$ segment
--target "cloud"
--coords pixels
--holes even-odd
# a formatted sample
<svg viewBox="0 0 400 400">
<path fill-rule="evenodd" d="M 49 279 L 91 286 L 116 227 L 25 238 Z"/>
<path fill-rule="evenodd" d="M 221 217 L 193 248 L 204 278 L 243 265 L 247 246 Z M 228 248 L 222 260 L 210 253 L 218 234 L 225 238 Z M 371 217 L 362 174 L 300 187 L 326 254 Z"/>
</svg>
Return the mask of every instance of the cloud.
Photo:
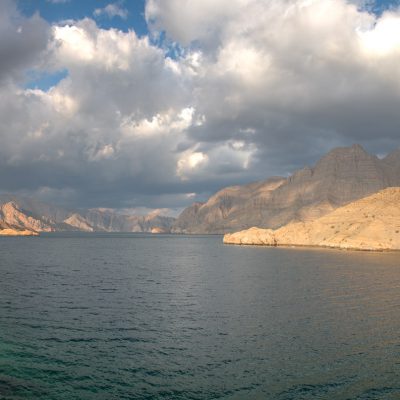
<svg viewBox="0 0 400 400">
<path fill-rule="evenodd" d="M 184 136 L 183 132 L 192 122 L 193 108 L 185 106 L 189 100 L 187 89 L 181 86 L 180 79 L 186 74 L 184 66 L 175 67 L 175 61 L 165 57 L 163 50 L 150 44 L 147 38 L 138 38 L 133 31 L 126 33 L 120 31 L 99 29 L 92 20 L 86 19 L 72 25 L 54 26 L 52 34 L 54 40 L 49 50 L 51 54 L 49 64 L 53 68 L 65 68 L 69 73 L 62 81 L 48 91 L 23 89 L 11 83 L 0 90 L 0 130 L 3 144 L 0 150 L 1 179 L 3 191 L 30 190 L 35 194 L 42 187 L 58 190 L 67 189 L 77 194 L 71 198 L 76 204 L 91 206 L 136 206 L 143 199 L 160 194 L 160 187 L 168 194 L 172 191 L 168 186 L 179 181 L 175 176 L 176 148 Z"/>
<path fill-rule="evenodd" d="M 311 164 L 326 151 L 335 146 L 361 143 L 371 151 L 382 154 L 399 145 L 399 122 L 400 90 L 398 66 L 400 61 L 400 10 L 392 9 L 376 16 L 360 5 L 338 0 L 270 0 L 170 1 L 147 0 L 146 17 L 151 30 L 149 36 L 138 37 L 133 30 L 101 29 L 92 18 L 49 25 L 37 16 L 28 19 L 20 16 L 12 2 L 2 2 L 0 46 L 2 56 L 0 63 L 0 178 L 2 191 L 17 191 L 54 199 L 57 195 L 65 203 L 75 206 L 135 208 L 181 207 L 206 196 L 225 185 L 243 183 L 277 174 L 285 175 L 306 164 Z M 25 89 L 19 80 L 26 70 L 67 71 L 66 77 L 48 90 Z M 30 29 L 23 42 L 17 39 L 20 23 Z"/>
<path fill-rule="evenodd" d="M 97 17 L 105 16 L 109 18 L 119 17 L 125 20 L 128 16 L 128 10 L 122 6 L 122 2 L 119 2 L 115 3 L 111 3 L 107 5 L 103 8 L 96 8 L 93 14 L 96 18 Z"/>
<path fill-rule="evenodd" d="M 218 7 L 213 8 L 211 2 L 190 2 L 149 0 L 147 4 L 146 17 L 155 33 L 164 32 L 171 41 L 177 42 L 189 52 L 195 52 L 201 62 L 193 81 L 197 112 L 205 116 L 206 122 L 199 127 L 192 127 L 188 135 L 195 140 L 218 144 L 235 138 L 258 148 L 253 154 L 260 167 L 275 173 L 282 173 L 302 164 L 313 162 L 314 158 L 334 145 L 361 142 L 372 150 L 398 146 L 397 117 L 395 111 L 399 104 L 399 88 L 396 69 L 400 54 L 397 30 L 400 29 L 399 10 L 388 10 L 378 17 L 359 6 L 339 0 L 331 1 L 314 0 L 282 1 L 234 0 L 228 3 L 218 2 Z"/>
<path fill-rule="evenodd" d="M 40 57 L 45 51 L 48 43 L 50 31 L 48 24 L 36 13 L 30 19 L 23 16 L 17 11 L 16 3 L 10 0 L 5 0 L 0 2 L 0 80 L 22 79 L 22 72 L 28 68 L 32 68 L 40 62 Z"/>
</svg>

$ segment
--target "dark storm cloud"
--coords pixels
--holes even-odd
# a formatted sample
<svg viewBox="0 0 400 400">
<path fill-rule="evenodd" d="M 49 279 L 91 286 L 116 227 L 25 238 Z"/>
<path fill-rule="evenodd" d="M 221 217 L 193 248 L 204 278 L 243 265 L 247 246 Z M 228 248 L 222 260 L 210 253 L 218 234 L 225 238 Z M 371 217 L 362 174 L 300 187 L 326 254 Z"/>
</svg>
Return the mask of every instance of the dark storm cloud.
<svg viewBox="0 0 400 400">
<path fill-rule="evenodd" d="M 46 48 L 48 41 L 50 31 L 47 23 L 36 14 L 30 18 L 26 18 L 20 15 L 16 7 L 16 3 L 10 0 L 4 0 L 0 2 L 0 81 L 9 78 L 17 77 L 21 71 L 32 66 L 39 61 L 39 56 Z"/>
</svg>

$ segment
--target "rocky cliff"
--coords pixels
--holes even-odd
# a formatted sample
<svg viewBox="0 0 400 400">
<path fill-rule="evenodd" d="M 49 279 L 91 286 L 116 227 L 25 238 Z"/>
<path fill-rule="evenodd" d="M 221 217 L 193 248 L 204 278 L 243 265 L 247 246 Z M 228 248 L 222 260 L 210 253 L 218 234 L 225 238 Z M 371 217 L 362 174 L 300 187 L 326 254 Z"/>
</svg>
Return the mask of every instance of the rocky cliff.
<svg viewBox="0 0 400 400">
<path fill-rule="evenodd" d="M 55 230 L 48 222 L 36 217 L 30 213 L 21 209 L 19 205 L 15 201 L 11 201 L 4 204 L 0 205 L 0 220 L 8 227 L 12 227 L 13 229 L 26 230 L 36 232 L 49 232 Z"/>
<path fill-rule="evenodd" d="M 291 223 L 276 230 L 253 228 L 224 236 L 224 243 L 234 244 L 280 246 L 317 246 L 364 250 L 400 250 L 400 188 L 389 188 L 372 195 L 339 208 L 332 212 L 313 221 Z"/>
<path fill-rule="evenodd" d="M 383 159 L 369 154 L 359 145 L 334 149 L 319 160 L 314 167 L 306 167 L 297 171 L 288 178 L 273 178 L 266 181 L 244 186 L 237 186 L 224 189 L 214 195 L 205 203 L 197 203 L 182 212 L 173 227 L 173 232 L 196 233 L 225 233 L 230 231 L 244 229 L 254 226 L 265 228 L 277 228 L 293 221 L 309 221 L 320 217 L 341 206 L 390 186 L 400 186 L 400 150 L 395 151 Z"/>
</svg>

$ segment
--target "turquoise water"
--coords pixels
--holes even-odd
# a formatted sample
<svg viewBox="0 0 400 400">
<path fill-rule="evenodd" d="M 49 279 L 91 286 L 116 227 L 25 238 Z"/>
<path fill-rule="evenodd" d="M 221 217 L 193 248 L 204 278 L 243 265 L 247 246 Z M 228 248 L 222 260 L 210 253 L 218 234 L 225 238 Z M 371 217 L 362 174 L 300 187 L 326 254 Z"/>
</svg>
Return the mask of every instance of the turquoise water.
<svg viewBox="0 0 400 400">
<path fill-rule="evenodd" d="M 80 235 L 44 235 L 38 238 L 0 238 L 0 399 L 325 399 L 400 399 L 400 254 L 223 246 L 220 236 Z"/>
</svg>

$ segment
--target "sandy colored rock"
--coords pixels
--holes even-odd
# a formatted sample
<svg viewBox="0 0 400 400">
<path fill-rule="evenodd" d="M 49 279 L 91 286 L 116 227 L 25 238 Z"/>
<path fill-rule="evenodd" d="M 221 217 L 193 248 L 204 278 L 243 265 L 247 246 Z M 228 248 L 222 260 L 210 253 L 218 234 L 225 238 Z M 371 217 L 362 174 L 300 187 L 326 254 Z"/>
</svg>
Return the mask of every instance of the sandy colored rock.
<svg viewBox="0 0 400 400">
<path fill-rule="evenodd" d="M 224 235 L 223 242 L 226 244 L 251 245 L 262 245 L 275 246 L 277 245 L 275 233 L 272 229 L 265 229 L 254 227 L 250 228 L 250 229 Z"/>
<path fill-rule="evenodd" d="M 28 230 L 19 230 L 7 228 L 5 229 L 0 229 L 0 236 L 37 236 L 40 235 L 36 232 Z"/>
<path fill-rule="evenodd" d="M 370 250 L 400 250 L 400 187 L 388 188 L 377 193 L 349 204 L 313 221 L 291 223 L 276 230 L 253 228 L 230 234 L 224 235 L 224 243 L 231 244 L 280 246 L 320 246 L 347 249 Z"/>
<path fill-rule="evenodd" d="M 165 229 L 161 227 L 155 227 L 151 229 L 151 233 L 154 234 L 158 234 L 167 233 L 169 232 Z"/>
</svg>

